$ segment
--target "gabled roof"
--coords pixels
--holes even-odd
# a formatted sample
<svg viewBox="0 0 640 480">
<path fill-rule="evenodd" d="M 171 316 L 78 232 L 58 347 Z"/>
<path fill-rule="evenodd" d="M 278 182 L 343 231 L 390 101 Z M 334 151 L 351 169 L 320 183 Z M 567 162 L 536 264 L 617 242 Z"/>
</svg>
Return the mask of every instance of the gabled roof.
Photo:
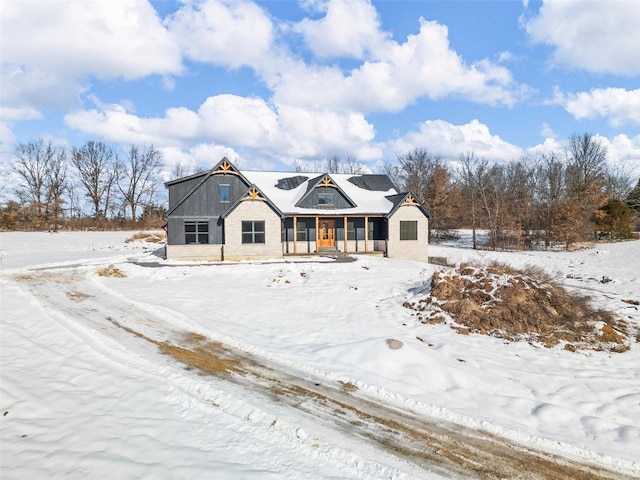
<svg viewBox="0 0 640 480">
<path fill-rule="evenodd" d="M 271 200 L 267 197 L 264 194 L 257 186 L 252 184 L 245 192 L 242 196 L 238 198 L 235 202 L 231 204 L 227 210 L 222 214 L 222 218 L 225 218 L 243 202 L 246 201 L 262 201 L 272 208 L 276 214 L 277 214 L 282 218 L 286 217 Z"/>
<path fill-rule="evenodd" d="M 356 206 L 355 202 L 349 198 L 349 197 L 336 183 L 328 173 L 325 173 L 317 177 L 308 181 L 307 192 L 296 202 L 296 207 L 302 206 L 305 199 L 311 194 L 313 190 L 319 187 L 328 187 L 337 189 L 343 196 L 345 198 L 352 208 Z"/>
<path fill-rule="evenodd" d="M 172 208 L 166 215 L 169 215 L 191 195 L 206 182 L 211 175 L 220 174 L 231 174 L 240 177 L 248 187 L 247 191 L 222 214 L 224 218 L 238 206 L 241 201 L 249 199 L 265 201 L 279 216 L 306 215 L 338 216 L 345 215 L 377 215 L 389 218 L 399 208 L 404 205 L 412 205 L 418 207 L 427 217 L 431 218 L 426 209 L 417 203 L 411 193 L 400 193 L 387 175 L 310 173 L 290 172 L 239 171 L 224 157 L 214 168 L 209 171 L 170 181 L 165 183 L 166 187 L 197 178 L 201 178 Z M 343 208 L 329 209 L 325 207 L 310 207 L 301 206 L 304 199 L 309 196 L 314 189 L 323 185 L 337 189 L 351 206 Z"/>
<path fill-rule="evenodd" d="M 165 217 L 170 215 L 207 181 L 210 176 L 217 174 L 231 174 L 236 175 L 243 179 L 248 186 L 250 183 L 231 163 L 225 156 L 211 170 L 184 177 L 170 181 L 164 183 L 166 188 L 167 188 L 173 185 L 200 177 L 202 177 L 200 181 L 195 184 L 183 197 L 178 200 L 170 210 L 165 213 Z"/>
<path fill-rule="evenodd" d="M 389 212 L 394 206 L 385 196 L 398 193 L 391 182 L 385 185 L 388 189 L 384 190 L 365 189 L 358 185 L 358 180 L 350 181 L 368 175 L 284 172 L 242 171 L 243 175 L 252 183 L 259 187 L 264 194 L 286 215 L 337 215 L 362 214 L 383 215 Z M 313 189 L 322 184 L 323 180 L 327 175 L 332 183 L 353 206 L 348 208 L 330 209 L 320 207 L 316 208 L 308 208 L 300 206 L 300 202 L 309 195 Z"/>
<path fill-rule="evenodd" d="M 393 207 L 385 216 L 389 218 L 402 206 L 414 206 L 420 209 L 427 218 L 431 219 L 431 216 L 425 208 L 421 204 L 417 202 L 412 194 L 408 192 L 398 194 L 386 196 L 393 203 Z"/>
</svg>

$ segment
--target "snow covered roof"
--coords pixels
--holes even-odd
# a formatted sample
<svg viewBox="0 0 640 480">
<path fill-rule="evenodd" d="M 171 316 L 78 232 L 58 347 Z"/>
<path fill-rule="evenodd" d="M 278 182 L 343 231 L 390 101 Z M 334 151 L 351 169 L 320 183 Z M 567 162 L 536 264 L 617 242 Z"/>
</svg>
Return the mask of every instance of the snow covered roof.
<svg viewBox="0 0 640 480">
<path fill-rule="evenodd" d="M 246 180 L 258 187 L 264 194 L 279 210 L 288 215 L 297 214 L 345 215 L 350 214 L 387 214 L 395 207 L 394 202 L 386 197 L 399 194 L 395 187 L 386 175 L 368 175 L 285 172 L 241 171 Z M 300 201 L 327 176 L 332 182 L 355 206 L 350 208 L 330 209 L 320 207 L 312 208 L 299 206 Z"/>
<path fill-rule="evenodd" d="M 431 218 L 426 209 L 415 201 L 413 196 L 406 192 L 400 193 L 387 175 L 373 174 L 346 174 L 256 171 L 240 171 L 224 157 L 216 166 L 209 171 L 170 181 L 164 184 L 168 188 L 188 180 L 199 179 L 174 205 L 168 216 L 193 193 L 200 188 L 210 176 L 218 174 L 233 174 L 242 179 L 249 189 L 255 187 L 261 196 L 280 216 L 305 215 L 339 216 L 348 215 L 367 215 L 390 216 L 401 206 L 408 203 L 419 207 L 426 217 Z M 340 193 L 342 199 L 334 205 L 317 205 L 317 201 L 309 198 L 317 188 L 334 189 Z M 225 215 L 236 207 L 232 204 Z"/>
</svg>

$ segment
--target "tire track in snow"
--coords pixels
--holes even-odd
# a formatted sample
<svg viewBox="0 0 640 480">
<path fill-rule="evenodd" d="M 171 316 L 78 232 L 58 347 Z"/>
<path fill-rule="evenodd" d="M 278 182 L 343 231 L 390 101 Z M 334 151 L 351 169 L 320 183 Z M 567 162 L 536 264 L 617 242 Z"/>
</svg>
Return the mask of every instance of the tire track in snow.
<svg viewBox="0 0 640 480">
<path fill-rule="evenodd" d="M 117 342 L 126 349 L 141 353 L 140 344 L 154 345 L 163 353 L 187 368 L 222 379 L 260 396 L 266 401 L 275 402 L 294 409 L 322 424 L 358 440 L 371 443 L 426 470 L 451 478 L 512 479 L 626 479 L 631 477 L 599 467 L 517 445 L 490 433 L 439 420 L 432 420 L 361 396 L 352 386 L 318 380 L 302 372 L 295 372 L 233 347 L 212 341 L 196 333 L 181 331 L 134 305 L 99 294 L 78 268 L 22 275 L 17 278 L 28 284 L 31 291 L 43 304 L 77 323 Z M 154 361 L 151 351 L 147 360 Z M 113 358 L 118 359 L 118 353 L 113 352 Z"/>
</svg>

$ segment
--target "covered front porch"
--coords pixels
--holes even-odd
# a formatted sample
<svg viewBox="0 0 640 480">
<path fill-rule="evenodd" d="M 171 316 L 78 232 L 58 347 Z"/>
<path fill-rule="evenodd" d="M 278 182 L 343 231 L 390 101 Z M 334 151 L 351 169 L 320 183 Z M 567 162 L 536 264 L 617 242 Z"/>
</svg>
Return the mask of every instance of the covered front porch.
<svg viewBox="0 0 640 480">
<path fill-rule="evenodd" d="M 387 235 L 388 229 L 386 217 L 378 216 L 349 216 L 317 215 L 313 216 L 294 216 L 285 218 L 282 224 L 283 255 L 309 255 L 335 252 L 350 253 L 375 254 L 385 256 L 387 251 Z"/>
</svg>

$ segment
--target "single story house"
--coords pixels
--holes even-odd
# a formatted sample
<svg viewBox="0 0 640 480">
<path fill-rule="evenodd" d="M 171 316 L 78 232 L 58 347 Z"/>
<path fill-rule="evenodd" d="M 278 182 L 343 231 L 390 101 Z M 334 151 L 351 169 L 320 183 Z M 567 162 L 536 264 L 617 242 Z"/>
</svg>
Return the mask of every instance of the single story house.
<svg viewBox="0 0 640 480">
<path fill-rule="evenodd" d="M 167 234 L 166 257 L 170 259 L 193 260 L 252 260 L 297 255 L 328 254 L 334 252 L 377 254 L 389 257 L 428 261 L 428 230 L 429 212 L 409 193 L 399 193 L 387 175 L 240 171 L 225 157 L 214 168 L 209 171 L 166 182 L 169 196 L 169 206 L 165 215 Z"/>
</svg>

